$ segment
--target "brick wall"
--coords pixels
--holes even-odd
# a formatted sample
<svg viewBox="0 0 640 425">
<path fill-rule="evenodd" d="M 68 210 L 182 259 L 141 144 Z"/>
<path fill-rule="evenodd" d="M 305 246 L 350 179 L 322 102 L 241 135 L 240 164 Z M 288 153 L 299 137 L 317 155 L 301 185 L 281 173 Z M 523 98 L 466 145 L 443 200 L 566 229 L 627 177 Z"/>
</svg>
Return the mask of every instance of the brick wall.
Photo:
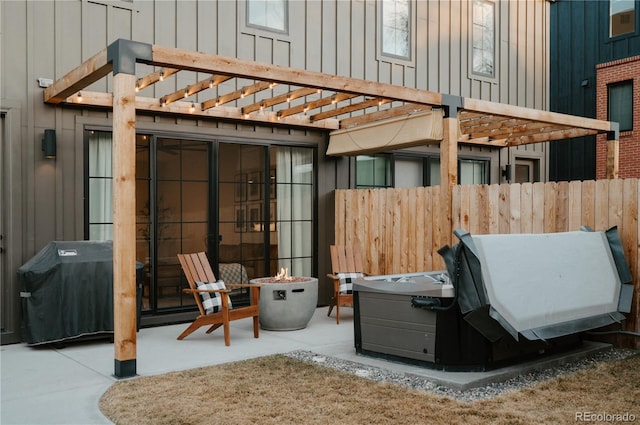
<svg viewBox="0 0 640 425">
<path fill-rule="evenodd" d="M 612 83 L 633 80 L 633 131 L 620 132 L 619 173 L 619 178 L 640 178 L 640 55 L 628 58 L 597 65 L 597 119 L 608 120 L 607 111 L 607 101 L 608 93 L 607 86 Z M 596 179 L 604 179 L 606 175 L 606 135 L 599 135 L 597 139 L 596 152 Z"/>
</svg>

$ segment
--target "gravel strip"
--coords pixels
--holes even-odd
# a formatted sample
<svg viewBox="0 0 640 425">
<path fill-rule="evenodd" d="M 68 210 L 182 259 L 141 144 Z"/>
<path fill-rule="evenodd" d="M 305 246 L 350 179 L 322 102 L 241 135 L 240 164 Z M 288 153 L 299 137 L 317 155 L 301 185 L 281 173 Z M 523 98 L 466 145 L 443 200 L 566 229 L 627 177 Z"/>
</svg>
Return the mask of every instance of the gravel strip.
<svg viewBox="0 0 640 425">
<path fill-rule="evenodd" d="M 599 363 L 620 360 L 639 353 L 633 350 L 613 348 L 589 357 L 579 360 L 539 371 L 532 372 L 503 381 L 462 391 L 455 390 L 433 382 L 427 378 L 405 373 L 400 373 L 354 362 L 317 354 L 309 351 L 295 351 L 284 354 L 289 357 L 313 363 L 335 369 L 378 382 L 388 382 L 407 387 L 415 390 L 433 393 L 437 395 L 450 397 L 462 401 L 469 402 L 491 398 L 509 391 L 517 390 L 535 385 L 536 383 L 552 379 L 556 377 L 592 367 Z"/>
</svg>

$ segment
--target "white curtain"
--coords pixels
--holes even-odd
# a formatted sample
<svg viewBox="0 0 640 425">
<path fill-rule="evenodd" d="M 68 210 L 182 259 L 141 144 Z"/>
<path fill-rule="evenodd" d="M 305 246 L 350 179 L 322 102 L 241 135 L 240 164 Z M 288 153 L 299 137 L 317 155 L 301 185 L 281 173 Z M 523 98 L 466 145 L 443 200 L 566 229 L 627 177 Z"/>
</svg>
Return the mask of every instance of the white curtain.
<svg viewBox="0 0 640 425">
<path fill-rule="evenodd" d="M 278 252 L 280 267 L 288 267 L 290 274 L 298 276 L 311 276 L 312 270 L 312 225 L 313 161 L 312 150 L 303 148 L 278 147 L 276 176 L 277 182 L 277 210 Z"/>
<path fill-rule="evenodd" d="M 112 196 L 113 192 L 112 187 L 113 178 L 112 171 L 112 137 L 111 133 L 101 132 L 95 132 L 89 136 L 89 240 L 113 240 L 113 219 Z"/>
</svg>

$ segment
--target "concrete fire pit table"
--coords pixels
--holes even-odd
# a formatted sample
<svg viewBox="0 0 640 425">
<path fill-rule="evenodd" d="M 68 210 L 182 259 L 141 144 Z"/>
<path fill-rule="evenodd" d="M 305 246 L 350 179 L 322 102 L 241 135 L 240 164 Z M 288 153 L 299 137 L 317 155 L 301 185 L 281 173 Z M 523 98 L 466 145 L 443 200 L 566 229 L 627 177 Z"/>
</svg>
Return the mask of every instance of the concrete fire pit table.
<svg viewBox="0 0 640 425">
<path fill-rule="evenodd" d="M 313 315 L 317 305 L 318 287 L 318 279 L 313 277 L 289 277 L 290 280 L 279 280 L 275 277 L 251 279 L 251 283 L 262 284 L 259 305 L 260 312 L 259 317 L 260 327 L 266 330 L 283 331 L 304 329 Z"/>
</svg>

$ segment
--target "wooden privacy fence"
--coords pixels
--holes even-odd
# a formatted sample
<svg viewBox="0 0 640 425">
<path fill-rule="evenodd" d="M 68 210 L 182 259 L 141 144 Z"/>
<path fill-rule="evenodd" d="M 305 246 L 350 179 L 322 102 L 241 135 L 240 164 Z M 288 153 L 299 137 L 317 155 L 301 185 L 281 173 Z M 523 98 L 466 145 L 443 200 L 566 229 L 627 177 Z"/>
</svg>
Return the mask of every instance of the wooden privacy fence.
<svg viewBox="0 0 640 425">
<path fill-rule="evenodd" d="M 453 186 L 450 219 L 442 206 L 441 186 L 394 189 L 335 190 L 335 244 L 360 244 L 366 272 L 377 275 L 435 270 L 444 270 L 444 264 L 437 250 L 447 244 L 457 244 L 452 230 L 464 229 L 473 234 L 544 233 L 579 230 L 581 226 L 588 226 L 597 231 L 605 231 L 614 225 L 618 228 L 634 281 L 633 311 L 627 315 L 626 330 L 640 331 L 640 289 L 639 266 L 640 260 L 638 211 L 640 202 L 638 179 L 610 180 L 459 186 Z"/>
</svg>

